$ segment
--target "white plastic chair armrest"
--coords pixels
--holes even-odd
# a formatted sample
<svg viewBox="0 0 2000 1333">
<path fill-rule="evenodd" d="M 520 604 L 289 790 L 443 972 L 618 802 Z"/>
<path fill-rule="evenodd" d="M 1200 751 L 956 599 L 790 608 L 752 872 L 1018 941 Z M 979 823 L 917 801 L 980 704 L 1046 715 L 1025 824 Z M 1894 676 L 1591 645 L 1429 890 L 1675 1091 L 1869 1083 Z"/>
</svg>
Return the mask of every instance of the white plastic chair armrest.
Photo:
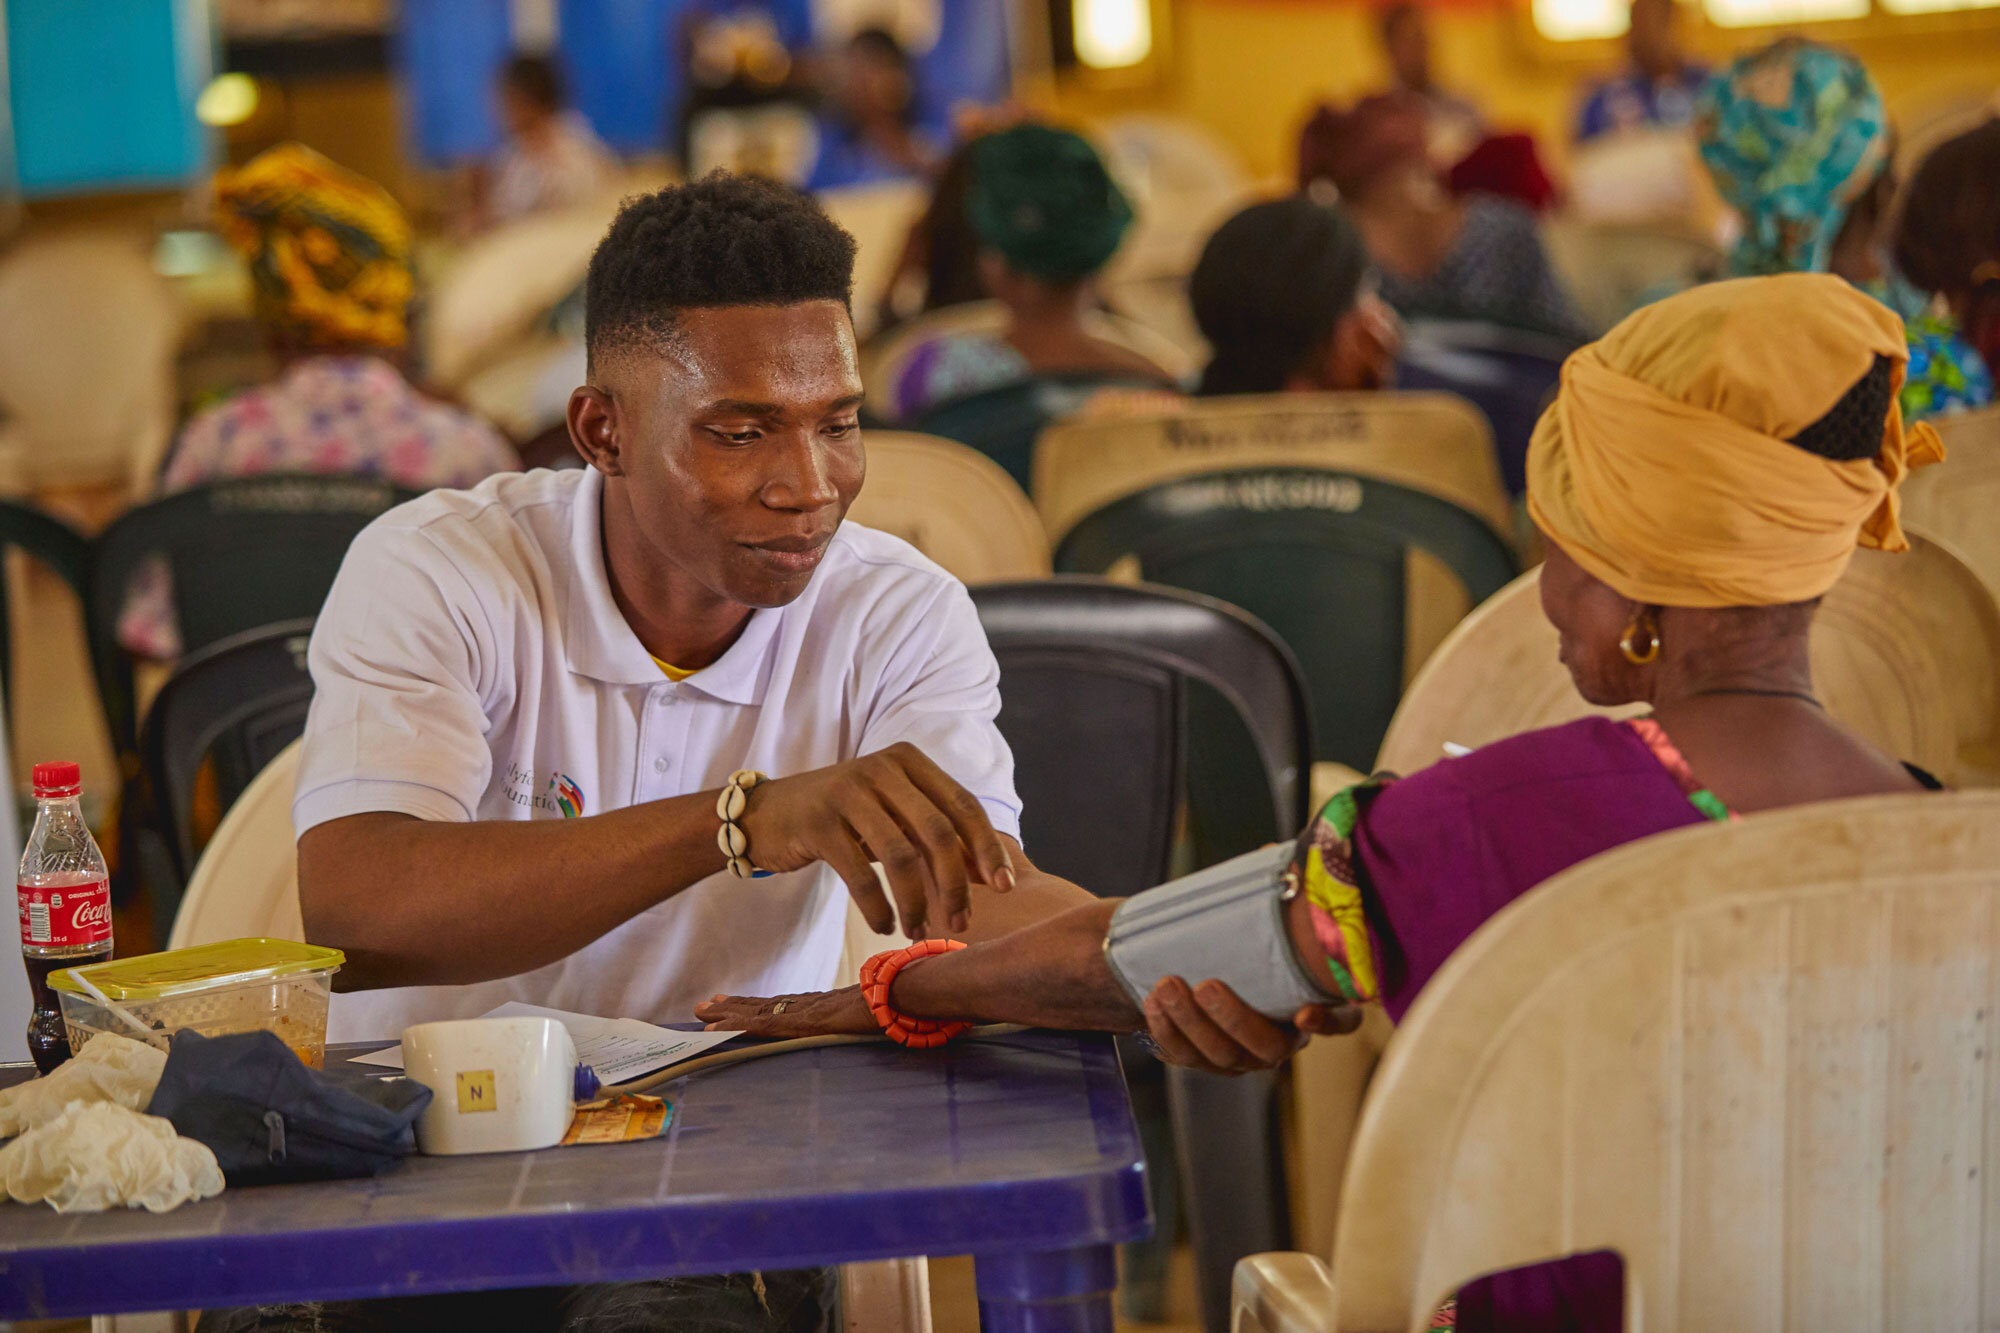
<svg viewBox="0 0 2000 1333">
<path fill-rule="evenodd" d="M 1270 1252 L 1241 1258 L 1234 1270 L 1231 1333 L 1332 1333 L 1335 1318 L 1334 1285 L 1328 1265 L 1317 1256 L 1296 1252 Z"/>
</svg>

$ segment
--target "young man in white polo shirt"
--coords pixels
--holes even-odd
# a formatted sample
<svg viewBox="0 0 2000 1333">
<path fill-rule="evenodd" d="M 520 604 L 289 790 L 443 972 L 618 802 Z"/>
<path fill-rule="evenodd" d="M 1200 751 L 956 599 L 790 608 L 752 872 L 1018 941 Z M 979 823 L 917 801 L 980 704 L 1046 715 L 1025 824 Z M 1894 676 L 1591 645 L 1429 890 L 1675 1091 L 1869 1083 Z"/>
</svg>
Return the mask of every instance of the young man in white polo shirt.
<svg viewBox="0 0 2000 1333">
<path fill-rule="evenodd" d="M 991 937 L 1089 898 L 1081 889 L 1036 871 L 1020 850 L 1011 757 L 996 727 L 998 671 L 964 587 L 901 541 L 841 521 L 864 478 L 856 349 L 848 312 L 854 242 L 809 201 L 775 185 L 718 176 L 630 201 L 593 257 L 587 284 L 589 381 L 570 401 L 570 432 L 589 469 L 499 476 L 469 492 L 436 492 L 382 517 L 356 540 L 314 632 L 310 659 L 316 686 L 294 805 L 301 905 L 308 939 L 347 951 L 331 1036 L 392 1038 L 411 1022 L 477 1015 L 510 998 L 603 1015 L 682 1021 L 715 993 L 783 994 L 832 984 L 851 893 L 876 929 Z M 718 846 L 717 794 L 738 769 L 766 772 L 736 823 L 763 878 L 736 877 Z M 701 1327 L 818 1328 L 816 1297 L 774 1315 L 769 1282 L 752 1322 Z M 883 862 L 895 902 L 884 897 L 869 862 Z"/>
</svg>

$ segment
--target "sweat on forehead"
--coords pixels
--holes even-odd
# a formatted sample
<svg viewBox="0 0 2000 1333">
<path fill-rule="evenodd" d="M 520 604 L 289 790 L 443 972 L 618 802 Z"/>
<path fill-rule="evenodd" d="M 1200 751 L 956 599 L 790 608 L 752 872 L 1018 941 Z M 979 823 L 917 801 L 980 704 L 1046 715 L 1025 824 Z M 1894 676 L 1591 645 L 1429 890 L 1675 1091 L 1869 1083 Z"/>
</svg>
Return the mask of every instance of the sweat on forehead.
<svg viewBox="0 0 2000 1333">
<path fill-rule="evenodd" d="M 850 305 L 856 244 L 810 197 L 768 180 L 717 172 L 697 181 L 628 199 L 592 257 L 585 285 L 585 338 L 591 364 L 621 346 L 661 349 L 675 336 L 679 311 L 746 305 L 781 306 L 826 299 Z"/>
</svg>

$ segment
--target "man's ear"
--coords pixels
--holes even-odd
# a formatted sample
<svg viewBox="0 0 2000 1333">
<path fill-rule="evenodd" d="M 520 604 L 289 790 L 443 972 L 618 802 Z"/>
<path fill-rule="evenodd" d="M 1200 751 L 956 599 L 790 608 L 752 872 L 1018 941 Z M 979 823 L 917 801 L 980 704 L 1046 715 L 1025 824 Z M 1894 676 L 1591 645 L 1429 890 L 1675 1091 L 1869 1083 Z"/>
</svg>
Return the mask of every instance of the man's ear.
<svg viewBox="0 0 2000 1333">
<path fill-rule="evenodd" d="M 571 442 L 586 463 L 608 476 L 622 475 L 617 403 L 608 391 L 588 384 L 574 390 L 568 403 L 567 421 Z"/>
</svg>

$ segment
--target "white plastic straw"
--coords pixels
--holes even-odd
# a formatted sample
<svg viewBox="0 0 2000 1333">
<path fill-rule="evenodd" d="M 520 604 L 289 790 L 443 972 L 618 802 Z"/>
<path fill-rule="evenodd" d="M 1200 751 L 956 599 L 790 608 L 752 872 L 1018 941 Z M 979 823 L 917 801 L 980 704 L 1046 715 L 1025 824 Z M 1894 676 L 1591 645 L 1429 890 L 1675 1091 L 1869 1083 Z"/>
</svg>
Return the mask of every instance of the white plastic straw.
<svg viewBox="0 0 2000 1333">
<path fill-rule="evenodd" d="M 151 1044 L 160 1035 L 139 1020 L 126 1009 L 111 999 L 87 977 L 85 968 L 72 968 L 67 971 L 83 991 L 101 1006 L 130 1026 Z"/>
</svg>

